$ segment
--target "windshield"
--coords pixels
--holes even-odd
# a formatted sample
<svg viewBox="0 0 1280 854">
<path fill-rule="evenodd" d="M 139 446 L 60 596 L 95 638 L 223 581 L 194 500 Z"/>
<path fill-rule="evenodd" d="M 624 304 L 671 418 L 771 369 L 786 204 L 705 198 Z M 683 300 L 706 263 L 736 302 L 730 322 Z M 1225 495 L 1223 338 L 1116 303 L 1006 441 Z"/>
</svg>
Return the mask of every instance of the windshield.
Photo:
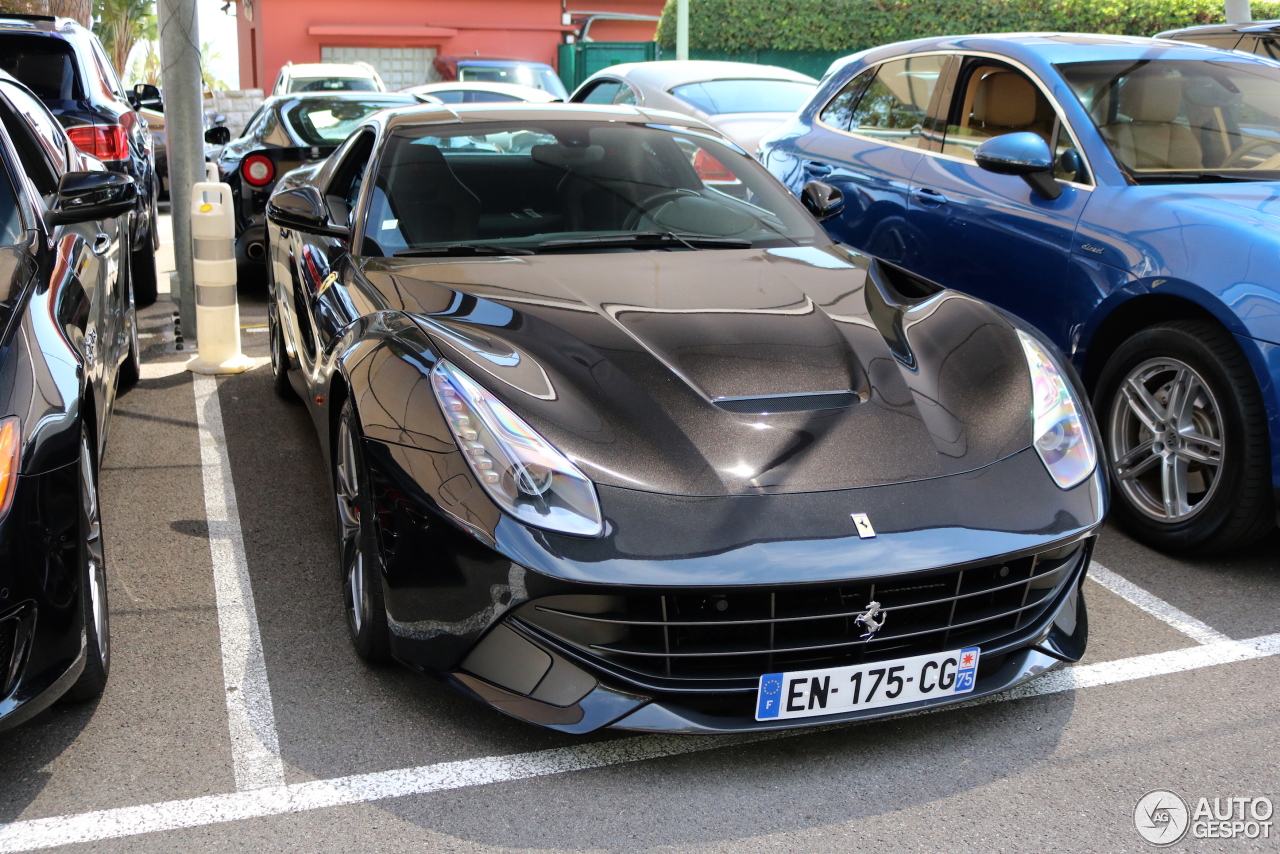
<svg viewBox="0 0 1280 854">
<path fill-rule="evenodd" d="M 84 95 L 81 87 L 71 46 L 60 39 L 54 37 L 19 34 L 0 34 L 0 68 L 22 82 L 44 101 L 62 101 L 83 99 Z"/>
<path fill-rule="evenodd" d="M 1205 60 L 1130 60 L 1064 64 L 1058 68 L 1090 115 L 1121 165 L 1139 182 L 1280 180 L 1280 67 L 1228 59 Z"/>
<path fill-rule="evenodd" d="M 344 77 L 320 77 L 316 78 L 293 78 L 290 82 L 289 92 L 358 91 L 378 91 L 373 79 L 365 77 L 352 78 Z"/>
<path fill-rule="evenodd" d="M 687 84 L 672 88 L 670 92 L 681 100 L 708 115 L 767 112 L 794 113 L 806 103 L 816 87 L 814 83 L 774 80 L 719 80 Z"/>
<path fill-rule="evenodd" d="M 349 136 L 352 130 L 369 115 L 379 110 L 406 105 L 404 100 L 333 98 L 311 98 L 297 101 L 283 109 L 283 116 L 294 136 L 307 145 L 331 146 L 339 144 Z"/>
<path fill-rule="evenodd" d="M 399 130 L 385 144 L 365 225 L 366 243 L 382 255 L 462 244 L 471 252 L 484 245 L 519 251 L 562 251 L 569 247 L 594 251 L 616 248 L 619 243 L 647 249 L 656 241 L 675 241 L 671 248 L 825 245 L 830 241 L 798 202 L 753 159 L 708 136 L 638 124 L 571 121 L 416 127 Z"/>
<path fill-rule="evenodd" d="M 560 79 L 550 67 L 528 64 L 492 66 L 469 64 L 459 66 L 457 79 L 467 82 L 495 82 L 515 84 L 539 89 L 564 100 L 568 100 L 568 93 Z"/>
</svg>

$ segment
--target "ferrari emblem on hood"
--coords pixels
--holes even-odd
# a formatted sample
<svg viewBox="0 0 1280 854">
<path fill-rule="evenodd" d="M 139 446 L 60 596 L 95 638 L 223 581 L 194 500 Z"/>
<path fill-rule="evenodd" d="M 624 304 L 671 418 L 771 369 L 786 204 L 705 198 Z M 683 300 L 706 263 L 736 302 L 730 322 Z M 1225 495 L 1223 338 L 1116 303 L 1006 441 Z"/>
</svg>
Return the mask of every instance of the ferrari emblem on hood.
<svg viewBox="0 0 1280 854">
<path fill-rule="evenodd" d="M 855 524 L 859 537 L 864 539 L 873 538 L 877 535 L 866 513 L 852 513 L 851 516 Z"/>
</svg>

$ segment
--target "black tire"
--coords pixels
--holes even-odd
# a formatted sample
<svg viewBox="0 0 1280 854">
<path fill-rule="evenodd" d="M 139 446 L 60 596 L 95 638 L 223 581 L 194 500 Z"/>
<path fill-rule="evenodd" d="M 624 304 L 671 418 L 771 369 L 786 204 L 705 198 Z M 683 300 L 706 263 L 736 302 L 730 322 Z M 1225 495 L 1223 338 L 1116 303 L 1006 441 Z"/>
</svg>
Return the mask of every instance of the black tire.
<svg viewBox="0 0 1280 854">
<path fill-rule="evenodd" d="M 1112 485 L 1113 506 L 1117 518 L 1134 537 L 1152 547 L 1172 553 L 1217 552 L 1241 548 L 1266 535 L 1276 525 L 1266 413 L 1253 371 L 1230 333 L 1208 321 L 1175 321 L 1147 328 L 1124 342 L 1109 360 L 1100 377 L 1094 399 Z"/>
<path fill-rule="evenodd" d="M 134 387 L 140 379 L 140 347 L 138 333 L 138 318 L 133 290 L 132 280 L 129 284 L 129 298 L 126 305 L 126 321 L 128 325 L 128 352 L 126 358 L 119 366 L 116 379 L 117 387 L 117 394 L 125 393 Z"/>
<path fill-rule="evenodd" d="M 130 262 L 130 279 L 132 284 L 134 298 L 137 306 L 144 308 L 155 303 L 158 295 L 157 286 L 157 274 L 153 241 L 149 238 L 142 246 L 131 253 Z"/>
<path fill-rule="evenodd" d="M 289 361 L 278 319 L 273 311 L 269 317 L 268 329 L 269 333 L 269 345 L 274 389 L 277 396 L 296 403 L 299 399 L 289 380 L 288 371 Z"/>
<path fill-rule="evenodd" d="M 333 445 L 333 480 L 338 531 L 339 566 L 342 578 L 347 627 L 356 653 L 368 663 L 379 664 L 390 660 L 390 646 L 380 567 L 381 563 L 377 548 L 370 491 L 370 479 L 364 459 L 359 421 L 353 404 L 348 398 L 342 408 Z"/>
<path fill-rule="evenodd" d="M 98 467 L 92 441 L 86 428 L 82 425 L 80 447 L 80 513 L 79 536 L 81 598 L 86 640 L 86 661 L 84 671 L 64 696 L 69 701 L 93 700 L 101 696 L 108 680 L 111 662 L 109 612 L 107 594 L 105 553 L 102 540 L 100 507 L 98 501 Z"/>
</svg>

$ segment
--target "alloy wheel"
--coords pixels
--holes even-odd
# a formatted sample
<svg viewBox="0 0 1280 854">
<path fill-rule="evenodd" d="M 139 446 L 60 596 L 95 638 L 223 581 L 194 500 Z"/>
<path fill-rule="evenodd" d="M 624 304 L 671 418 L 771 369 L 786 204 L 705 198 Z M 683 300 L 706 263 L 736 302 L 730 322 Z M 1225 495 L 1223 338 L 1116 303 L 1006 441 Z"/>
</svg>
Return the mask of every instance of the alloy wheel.
<svg viewBox="0 0 1280 854">
<path fill-rule="evenodd" d="M 361 496 L 358 452 L 355 444 L 356 438 L 347 419 L 339 420 L 339 429 L 335 481 L 335 487 L 340 539 L 340 552 L 345 585 L 347 614 L 353 635 L 359 635 L 369 618 L 371 610 L 365 579 L 363 529 L 360 506 Z"/>
<path fill-rule="evenodd" d="M 1223 462 L 1225 428 L 1221 408 L 1203 377 L 1187 364 L 1174 358 L 1152 358 L 1137 364 L 1125 377 L 1113 399 L 1108 426 L 1113 469 L 1117 484 L 1133 507 L 1151 519 L 1166 523 L 1178 523 L 1193 517 L 1208 504 L 1217 487 Z"/>
</svg>

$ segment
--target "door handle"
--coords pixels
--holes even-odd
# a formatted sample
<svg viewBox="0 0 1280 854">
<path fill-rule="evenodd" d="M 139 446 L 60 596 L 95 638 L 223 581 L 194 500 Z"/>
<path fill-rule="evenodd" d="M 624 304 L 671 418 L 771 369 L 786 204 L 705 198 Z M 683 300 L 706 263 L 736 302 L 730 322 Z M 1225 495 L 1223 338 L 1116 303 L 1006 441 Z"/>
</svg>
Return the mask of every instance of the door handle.
<svg viewBox="0 0 1280 854">
<path fill-rule="evenodd" d="M 933 189 L 921 187 L 913 190 L 912 195 L 923 204 L 931 206 L 938 206 L 948 203 L 948 198 L 943 194 Z"/>
<path fill-rule="evenodd" d="M 809 174 L 815 177 L 826 177 L 833 171 L 833 167 L 829 164 L 818 161 L 807 161 L 804 166 L 805 171 Z"/>
<path fill-rule="evenodd" d="M 91 247 L 94 254 L 100 256 L 105 255 L 111 244 L 111 238 L 106 233 L 98 233 Z"/>
</svg>

